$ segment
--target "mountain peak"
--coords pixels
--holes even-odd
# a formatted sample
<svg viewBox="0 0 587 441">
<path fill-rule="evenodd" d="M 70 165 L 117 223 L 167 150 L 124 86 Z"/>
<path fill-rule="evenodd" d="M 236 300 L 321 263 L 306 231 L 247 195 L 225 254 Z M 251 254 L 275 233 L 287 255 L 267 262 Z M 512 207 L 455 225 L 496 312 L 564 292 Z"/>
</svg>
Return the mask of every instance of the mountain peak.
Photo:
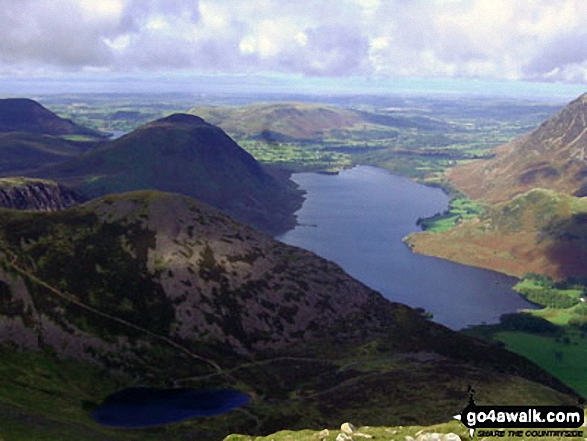
<svg viewBox="0 0 587 441">
<path fill-rule="evenodd" d="M 79 126 L 71 121 L 60 117 L 32 99 L 24 98 L 9 98 L 7 99 L 0 99 L 0 132 L 26 132 L 53 135 L 82 134 L 97 136 L 98 132 Z"/>
<path fill-rule="evenodd" d="M 294 223 L 294 213 L 301 201 L 300 193 L 282 179 L 272 176 L 247 152 L 237 144 L 217 126 L 209 124 L 199 117 L 186 114 L 174 114 L 145 125 L 121 138 L 108 143 L 104 147 L 90 152 L 85 156 L 43 171 L 43 177 L 49 177 L 70 185 L 91 198 L 110 193 L 152 189 L 192 196 L 221 210 L 238 219 L 271 233 L 282 232 Z"/>
<path fill-rule="evenodd" d="M 583 94 L 550 118 L 533 131 L 525 135 L 495 149 L 496 157 L 488 161 L 477 161 L 456 167 L 449 172 L 449 177 L 458 187 L 472 198 L 483 199 L 493 202 L 505 201 L 516 195 L 538 187 L 550 189 L 577 196 L 587 196 L 587 94 Z"/>
<path fill-rule="evenodd" d="M 201 118 L 197 116 L 183 113 L 176 113 L 155 121 L 148 125 L 163 124 L 167 123 L 172 124 L 179 124 L 200 125 L 204 125 L 211 126 Z"/>
</svg>

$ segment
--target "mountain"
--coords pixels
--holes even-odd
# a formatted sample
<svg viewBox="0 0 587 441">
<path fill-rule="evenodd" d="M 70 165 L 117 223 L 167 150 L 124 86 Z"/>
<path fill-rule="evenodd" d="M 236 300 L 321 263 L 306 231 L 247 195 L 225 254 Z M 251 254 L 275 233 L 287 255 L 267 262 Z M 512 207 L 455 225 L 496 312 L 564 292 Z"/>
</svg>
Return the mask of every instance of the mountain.
<svg viewBox="0 0 587 441">
<path fill-rule="evenodd" d="M 240 220 L 272 233 L 280 232 L 293 227 L 295 220 L 293 213 L 301 204 L 301 196 L 290 181 L 269 175 L 253 157 L 241 148 L 219 128 L 208 123 L 196 116 L 184 114 L 175 114 L 142 126 L 129 134 L 95 149 L 80 157 L 41 172 L 39 176 L 63 182 L 91 198 L 115 192 L 150 189 L 174 192 L 192 196 L 216 207 Z"/>
<path fill-rule="evenodd" d="M 485 268 L 520 277 L 529 272 L 548 275 L 557 280 L 573 277 L 587 277 L 587 200 L 544 189 L 533 189 L 506 202 L 486 207 L 485 211 L 476 219 L 464 221 L 450 230 L 439 233 L 425 232 L 411 235 L 405 240 L 414 251 L 443 258 L 461 263 Z"/>
<path fill-rule="evenodd" d="M 0 207 L 23 210 L 50 211 L 54 211 L 61 210 L 86 201 L 81 195 L 67 188 L 52 181 L 24 178 L 25 177 L 0 178 Z"/>
<path fill-rule="evenodd" d="M 569 104 L 559 112 L 530 133 L 496 149 L 494 158 L 487 161 L 476 161 L 455 167 L 449 171 L 448 177 L 457 187 L 473 199 L 482 199 L 491 202 L 507 201 L 516 195 L 524 193 L 534 188 L 546 188 L 580 197 L 587 196 L 587 94 L 584 94 Z"/>
<path fill-rule="evenodd" d="M 0 133 L 0 176 L 28 175 L 32 173 L 37 172 L 40 168 L 60 163 L 81 155 L 89 148 L 83 143 L 71 142 L 52 136 L 34 133 L 14 132 Z"/>
<path fill-rule="evenodd" d="M 241 107 L 196 107 L 189 110 L 189 114 L 197 114 L 214 124 L 220 126 L 229 133 L 241 137 L 257 138 L 276 141 L 297 140 L 307 140 L 316 138 L 331 130 L 351 127 L 361 122 L 359 116 L 353 111 L 336 108 L 319 104 L 297 103 L 269 103 L 265 104 L 257 104 Z"/>
<path fill-rule="evenodd" d="M 100 137 L 99 133 L 93 130 L 79 126 L 70 120 L 64 119 L 47 109 L 37 102 L 31 99 L 15 98 L 8 99 L 0 99 L 0 132 L 23 132 L 50 135 L 87 135 Z"/>
<path fill-rule="evenodd" d="M 362 425 L 432 424 L 446 421 L 467 404 L 467 385 L 474 385 L 479 404 L 575 403 L 578 396 L 532 363 L 493 344 L 462 335 L 425 319 L 420 312 L 390 301 L 344 273 L 340 267 L 310 252 L 283 244 L 185 196 L 149 191 L 103 197 L 54 214 L 0 209 L 0 421 L 7 432 L 29 440 L 51 432 L 54 439 L 221 439 L 230 433 L 270 433 L 284 428 L 333 427 L 348 419 Z M 221 417 L 195 420 L 159 429 L 119 431 L 98 426 L 88 415 L 106 396 L 119 389 L 139 384 L 157 387 L 236 388 L 251 395 L 251 405 Z"/>
<path fill-rule="evenodd" d="M 331 135 L 342 130 L 363 129 L 365 125 L 377 125 L 386 127 L 427 129 L 434 128 L 446 128 L 446 125 L 430 119 L 420 117 L 406 118 L 341 108 L 319 104 L 288 102 L 282 103 L 266 103 L 256 104 L 240 107 L 194 107 L 187 113 L 199 115 L 208 121 L 221 127 L 230 134 L 239 138 L 257 139 L 271 142 L 308 141 L 326 138 Z"/>
</svg>

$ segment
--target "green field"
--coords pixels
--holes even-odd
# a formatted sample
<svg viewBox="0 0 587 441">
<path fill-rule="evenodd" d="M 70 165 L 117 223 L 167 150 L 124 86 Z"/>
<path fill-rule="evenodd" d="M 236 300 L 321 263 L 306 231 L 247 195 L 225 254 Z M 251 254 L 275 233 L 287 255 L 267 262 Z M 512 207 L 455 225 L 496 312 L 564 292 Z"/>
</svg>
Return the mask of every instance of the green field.
<svg viewBox="0 0 587 441">
<path fill-rule="evenodd" d="M 70 95 L 37 97 L 41 103 L 61 116 L 72 119 L 79 124 L 104 131 L 131 131 L 143 124 L 176 112 L 185 112 L 194 108 L 200 115 L 221 127 L 259 161 L 293 171 L 334 171 L 357 164 L 365 164 L 383 167 L 393 173 L 423 180 L 439 174 L 463 160 L 488 157 L 492 148 L 508 141 L 532 129 L 559 108 L 558 103 L 544 102 L 507 101 L 483 98 L 379 97 L 324 97 L 323 107 L 329 111 L 334 119 L 325 121 L 327 130 L 306 131 L 307 126 L 316 127 L 317 121 L 325 115 L 309 113 L 308 119 L 304 120 L 295 112 L 316 109 L 315 97 L 297 96 L 294 104 L 289 96 L 198 96 L 171 94 L 167 95 Z M 259 121 L 268 115 L 262 113 L 256 116 L 268 104 L 252 105 L 260 102 L 282 103 L 287 116 Z M 335 127 L 336 117 L 346 118 L 339 128 Z M 299 128 L 301 138 L 297 139 L 291 125 Z M 349 124 L 349 112 L 360 119 Z M 226 122 L 227 114 L 233 115 L 232 123 Z"/>
<path fill-rule="evenodd" d="M 503 316 L 500 325 L 473 327 L 468 332 L 501 342 L 509 349 L 531 360 L 572 388 L 583 396 L 587 397 L 587 312 L 587 303 L 581 300 L 587 291 L 584 284 L 577 281 L 553 282 L 549 277 L 536 274 L 528 274 L 513 288 L 533 303 L 543 305 L 542 309 L 526 310 L 522 313 Z"/>
<path fill-rule="evenodd" d="M 583 396 L 587 398 L 587 377 L 586 373 L 587 359 L 587 336 L 574 332 L 566 332 L 563 337 L 550 337 L 520 332 L 499 332 L 494 335 L 495 339 L 504 343 L 507 348 L 531 360 L 562 381 Z"/>
<path fill-rule="evenodd" d="M 423 230 L 435 232 L 440 232 L 449 230 L 463 221 L 473 219 L 483 212 L 483 206 L 479 202 L 473 201 L 465 197 L 458 197 L 451 200 L 448 208 L 445 212 L 437 214 L 431 217 L 422 219 L 423 218 L 418 219 L 417 223 Z"/>
</svg>

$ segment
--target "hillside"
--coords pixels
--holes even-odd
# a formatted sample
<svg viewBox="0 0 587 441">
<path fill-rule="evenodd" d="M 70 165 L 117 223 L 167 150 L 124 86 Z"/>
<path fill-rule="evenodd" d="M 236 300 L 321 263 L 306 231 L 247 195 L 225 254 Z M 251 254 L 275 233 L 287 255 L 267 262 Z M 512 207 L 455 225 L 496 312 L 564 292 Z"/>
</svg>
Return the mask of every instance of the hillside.
<svg viewBox="0 0 587 441">
<path fill-rule="evenodd" d="M 411 235 L 405 240 L 414 251 L 466 264 L 494 270 L 519 277 L 527 272 L 531 272 L 548 275 L 558 280 L 573 276 L 587 276 L 587 208 L 587 200 L 543 189 L 534 189 L 515 197 L 510 201 L 489 207 L 476 219 L 464 221 L 450 230 L 443 232 L 425 232 Z"/>
<path fill-rule="evenodd" d="M 81 155 L 87 148 L 86 144 L 70 142 L 52 136 L 33 133 L 15 132 L 8 133 L 0 133 L 0 176 L 28 175 L 32 173 L 37 172 L 40 168 L 60 163 L 71 159 Z"/>
<path fill-rule="evenodd" d="M 15 177 L 0 179 L 0 207 L 23 210 L 48 211 L 54 211 L 61 210 L 86 201 L 81 195 L 67 188 L 52 181 L 25 178 L 21 177 Z"/>
<path fill-rule="evenodd" d="M 210 122 L 221 127 L 230 134 L 239 138 L 253 139 L 274 142 L 324 140 L 333 136 L 338 137 L 340 132 L 344 132 L 355 129 L 361 130 L 368 126 L 376 132 L 378 128 L 388 131 L 387 136 L 393 136 L 395 132 L 389 132 L 389 128 L 415 128 L 426 129 L 446 127 L 445 124 L 424 117 L 410 118 L 379 114 L 341 108 L 320 104 L 286 102 L 256 104 L 240 107 L 193 107 L 188 113 L 198 115 Z"/>
<path fill-rule="evenodd" d="M 100 439 L 221 439 L 230 433 L 268 433 L 285 428 L 332 427 L 347 419 L 364 425 L 429 424 L 443 422 L 466 404 L 468 384 L 474 384 L 480 403 L 575 403 L 576 397 L 563 385 L 525 359 L 496 346 L 457 333 L 424 319 L 417 311 L 389 301 L 344 273 L 339 267 L 307 251 L 288 246 L 236 222 L 216 210 L 183 196 L 154 192 L 139 192 L 104 197 L 70 209 L 49 214 L 0 209 L 1 280 L 0 289 L 0 421 L 9 433 L 32 439 L 48 432 L 53 439 Z M 87 414 L 112 391 L 135 384 L 204 388 L 235 387 L 254 397 L 248 408 L 213 419 L 198 419 L 160 429 L 123 431 L 99 427 Z"/>
<path fill-rule="evenodd" d="M 587 93 L 569 104 L 555 115 L 528 134 L 496 149 L 494 158 L 487 161 L 476 161 L 455 167 L 448 172 L 449 179 L 461 190 L 473 199 L 481 199 L 491 202 L 502 202 L 534 188 L 545 188 L 580 197 L 587 196 Z"/>
<path fill-rule="evenodd" d="M 69 185 L 89 197 L 95 197 L 111 193 L 149 189 L 173 192 L 188 195 L 210 204 L 240 220 L 272 233 L 284 231 L 295 223 L 293 213 L 301 203 L 301 195 L 287 179 L 279 179 L 267 173 L 254 158 L 242 149 L 219 128 L 207 123 L 199 117 L 183 114 L 175 114 L 145 125 L 123 137 L 90 151 L 84 156 L 38 173 L 40 177 L 50 178 Z"/>
<path fill-rule="evenodd" d="M 16 98 L 0 99 L 0 132 L 23 132 L 50 135 L 78 135 L 101 136 L 98 132 L 80 126 L 69 120 L 61 118 L 35 101 L 30 99 Z"/>
</svg>

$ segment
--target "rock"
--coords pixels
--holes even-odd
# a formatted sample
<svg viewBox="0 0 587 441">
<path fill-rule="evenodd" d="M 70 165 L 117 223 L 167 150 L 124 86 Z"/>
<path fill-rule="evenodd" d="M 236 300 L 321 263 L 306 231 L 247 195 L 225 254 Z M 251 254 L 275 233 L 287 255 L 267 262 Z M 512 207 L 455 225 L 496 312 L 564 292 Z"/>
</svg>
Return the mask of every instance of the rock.
<svg viewBox="0 0 587 441">
<path fill-rule="evenodd" d="M 318 439 L 322 440 L 327 437 L 329 436 L 329 430 L 327 429 L 323 429 L 325 430 L 320 431 L 317 436 L 318 436 Z"/>
<path fill-rule="evenodd" d="M 0 179 L 0 207 L 22 210 L 49 211 L 59 211 L 78 204 L 85 202 L 85 198 L 78 193 L 53 181 L 16 177 L 18 178 L 6 178 Z"/>
<path fill-rule="evenodd" d="M 352 434 L 355 430 L 356 432 L 356 427 L 350 423 L 348 422 L 341 424 L 341 432 L 348 435 Z"/>
<path fill-rule="evenodd" d="M 443 441 L 443 435 L 439 433 L 424 433 L 417 437 L 417 441 Z"/>
<path fill-rule="evenodd" d="M 353 437 L 358 437 L 367 439 L 371 439 L 375 437 L 374 436 L 369 434 L 365 434 L 360 432 L 355 432 L 354 434 L 353 432 Z"/>
<path fill-rule="evenodd" d="M 445 434 L 443 438 L 443 441 L 461 441 L 461 440 L 460 436 L 454 433 L 447 433 L 449 434 Z"/>
<path fill-rule="evenodd" d="M 344 433 L 341 433 L 337 436 L 336 441 L 352 441 L 352 438 L 348 435 Z"/>
<path fill-rule="evenodd" d="M 415 441 L 415 439 L 411 436 L 406 436 L 405 439 L 405 441 Z"/>
</svg>

